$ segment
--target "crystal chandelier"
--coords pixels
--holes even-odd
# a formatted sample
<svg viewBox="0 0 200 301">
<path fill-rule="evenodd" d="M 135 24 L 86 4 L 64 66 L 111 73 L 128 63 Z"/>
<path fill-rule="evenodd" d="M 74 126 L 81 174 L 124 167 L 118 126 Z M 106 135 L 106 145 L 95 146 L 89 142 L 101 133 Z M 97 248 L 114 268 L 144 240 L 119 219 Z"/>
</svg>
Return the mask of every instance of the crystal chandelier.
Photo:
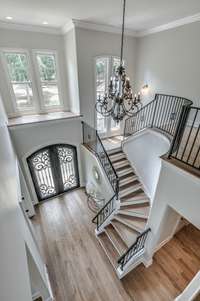
<svg viewBox="0 0 200 301">
<path fill-rule="evenodd" d="M 117 123 L 124 119 L 125 116 L 133 116 L 142 106 L 140 98 L 140 93 L 139 93 L 133 97 L 132 89 L 130 83 L 130 79 L 127 77 L 125 69 L 123 65 L 124 36 L 125 24 L 125 16 L 126 0 L 123 0 L 123 20 L 122 24 L 121 45 L 120 64 L 115 73 L 114 77 L 111 77 L 109 85 L 107 90 L 108 92 L 102 97 L 98 95 L 95 107 L 96 111 L 101 114 L 105 117 L 111 116 Z"/>
</svg>

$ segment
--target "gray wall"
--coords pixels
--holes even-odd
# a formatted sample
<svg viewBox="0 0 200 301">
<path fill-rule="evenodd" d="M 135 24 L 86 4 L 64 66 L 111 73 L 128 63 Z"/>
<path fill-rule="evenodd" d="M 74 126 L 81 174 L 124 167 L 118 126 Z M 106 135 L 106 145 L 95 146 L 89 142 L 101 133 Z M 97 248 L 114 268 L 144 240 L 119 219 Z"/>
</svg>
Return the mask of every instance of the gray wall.
<svg viewBox="0 0 200 301">
<path fill-rule="evenodd" d="M 28 266 L 27 265 L 25 244 L 21 227 L 21 218 L 19 204 L 18 205 L 19 197 L 19 191 L 17 177 L 18 179 L 16 157 L 13 150 L 5 122 L 6 120 L 2 105 L 1 98 L 0 100 L 0 167 L 1 165 L 0 172 L 0 300 L 5 301 L 12 301 L 16 300 L 27 301 L 32 300 L 31 295 L 31 290 L 29 280 Z"/>
<path fill-rule="evenodd" d="M 150 35 L 142 38 L 138 38 L 137 47 L 137 87 L 141 87 L 144 83 L 148 83 L 150 87 L 149 95 L 146 96 L 147 99 L 151 99 L 155 92 L 159 92 L 176 95 L 183 96 L 193 100 L 195 105 L 200 106 L 200 62 L 199 58 L 200 50 L 200 41 L 199 37 L 200 27 L 200 22 L 193 23 L 173 29 Z"/>
<path fill-rule="evenodd" d="M 120 56 L 120 34 L 115 34 L 77 28 L 76 31 L 77 48 L 78 68 L 79 89 L 80 101 L 80 108 L 81 112 L 84 116 L 84 120 L 93 126 L 95 122 L 95 114 L 94 107 L 96 99 L 95 98 L 95 76 L 94 78 L 95 70 L 94 66 L 96 56 L 107 55 Z M 134 80 L 133 76 L 135 72 L 135 39 L 131 37 L 126 37 L 125 46 L 124 57 L 127 67 L 127 73 L 132 81 Z"/>
<path fill-rule="evenodd" d="M 34 204 L 38 202 L 32 182 L 26 160 L 26 158 L 34 152 L 44 147 L 52 144 L 63 143 L 69 144 L 73 145 L 77 147 L 78 160 L 79 164 L 80 183 L 82 186 L 82 172 L 81 163 L 80 146 L 82 142 L 82 130 L 81 123 L 80 119 L 64 119 L 66 120 L 61 120 L 34 124 L 22 126 L 17 126 L 10 129 L 10 132 L 15 149 L 18 156 L 22 171 L 27 182 L 31 194 L 31 198 Z"/>
<path fill-rule="evenodd" d="M 42 33 L 31 32 L 16 30 L 12 30 L 4 29 L 0 28 L 0 48 L 8 48 L 27 49 L 31 53 L 33 49 L 40 50 L 53 50 L 57 51 L 58 55 L 58 60 L 59 68 L 60 72 L 61 86 L 63 93 L 63 99 L 64 105 L 66 110 L 69 109 L 67 94 L 66 77 L 66 68 L 65 59 L 64 44 L 64 40 L 62 35 L 58 35 Z M 6 83 L 5 76 L 2 65 L 0 61 L 0 87 L 5 107 L 8 114 L 10 114 L 11 110 L 8 99 L 10 99 L 10 95 L 8 87 Z M 36 82 L 35 74 L 33 72 L 33 78 Z"/>
</svg>

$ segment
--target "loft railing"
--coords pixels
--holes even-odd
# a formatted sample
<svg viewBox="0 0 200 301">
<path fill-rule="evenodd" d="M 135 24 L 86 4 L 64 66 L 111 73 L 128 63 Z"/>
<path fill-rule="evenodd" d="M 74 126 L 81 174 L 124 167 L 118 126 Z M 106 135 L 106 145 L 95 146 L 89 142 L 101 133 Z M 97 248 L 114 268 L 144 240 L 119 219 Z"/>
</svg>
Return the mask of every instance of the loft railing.
<svg viewBox="0 0 200 301">
<path fill-rule="evenodd" d="M 190 107 L 187 114 L 185 116 L 180 122 L 173 140 L 169 154 L 168 158 L 170 159 L 172 158 L 177 160 L 199 171 L 200 171 L 200 107 Z"/>
<path fill-rule="evenodd" d="M 118 261 L 119 266 L 122 271 L 123 271 L 124 267 L 133 257 L 134 256 L 140 252 L 140 251 L 144 250 L 145 244 L 148 234 L 151 230 L 150 228 L 146 230 L 138 236 L 135 242 L 126 252 L 126 253 L 121 256 Z"/>
<path fill-rule="evenodd" d="M 113 196 L 97 214 L 93 219 L 92 221 L 97 224 L 97 230 L 103 224 L 108 217 L 112 214 L 116 207 L 116 200 L 118 199 L 119 189 L 119 179 L 110 159 L 96 130 L 87 124 L 83 122 L 82 121 L 83 135 L 83 144 L 85 144 L 91 151 L 95 153 L 96 156 L 99 160 L 105 172 L 114 192 Z"/>
<path fill-rule="evenodd" d="M 134 116 L 129 118 L 125 120 L 124 137 L 128 136 L 140 131 L 146 128 L 155 128 L 159 129 L 173 137 L 177 130 L 180 120 L 184 120 L 186 119 L 189 107 L 192 105 L 192 102 L 186 98 L 168 95 L 160 94 L 156 94 L 155 99 L 139 110 Z"/>
</svg>

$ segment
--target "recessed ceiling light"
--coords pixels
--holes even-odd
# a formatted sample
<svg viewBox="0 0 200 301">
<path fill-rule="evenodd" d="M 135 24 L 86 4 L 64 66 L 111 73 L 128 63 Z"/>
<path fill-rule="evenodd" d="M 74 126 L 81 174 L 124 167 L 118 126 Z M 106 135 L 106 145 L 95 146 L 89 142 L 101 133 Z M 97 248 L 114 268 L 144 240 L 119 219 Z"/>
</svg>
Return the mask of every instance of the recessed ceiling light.
<svg viewBox="0 0 200 301">
<path fill-rule="evenodd" d="M 8 20 L 12 20 L 14 18 L 11 16 L 6 16 L 7 21 Z"/>
<path fill-rule="evenodd" d="M 48 22 L 47 21 L 43 21 L 42 25 L 43 24 L 44 25 L 48 25 Z"/>
</svg>

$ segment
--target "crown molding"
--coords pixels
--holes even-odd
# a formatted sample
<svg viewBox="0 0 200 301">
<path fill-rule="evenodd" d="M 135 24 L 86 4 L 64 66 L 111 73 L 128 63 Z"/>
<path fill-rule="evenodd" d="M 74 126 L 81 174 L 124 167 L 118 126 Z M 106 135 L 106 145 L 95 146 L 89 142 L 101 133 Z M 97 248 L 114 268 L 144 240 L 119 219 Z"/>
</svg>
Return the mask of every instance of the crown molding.
<svg viewBox="0 0 200 301">
<path fill-rule="evenodd" d="M 104 32 L 112 33 L 121 34 L 121 27 L 114 26 L 103 24 L 88 22 L 72 19 L 66 23 L 63 27 L 54 27 L 34 25 L 20 24 L 0 21 L 0 28 L 15 30 L 20 30 L 24 31 L 51 34 L 60 35 L 65 34 L 74 28 L 80 28 L 97 31 Z M 175 21 L 143 31 L 137 31 L 129 29 L 125 29 L 125 33 L 127 36 L 138 37 L 142 37 L 168 30 L 188 24 L 200 21 L 200 13 L 194 15 L 179 19 Z"/>
<path fill-rule="evenodd" d="M 65 34 L 71 30 L 75 27 L 74 24 L 73 20 L 68 21 L 62 28 L 61 26 L 61 30 L 62 34 Z"/>
<path fill-rule="evenodd" d="M 97 31 L 113 33 L 121 34 L 121 27 L 119 27 L 108 25 L 96 23 L 82 21 L 74 19 L 72 19 L 72 20 L 65 25 L 64 25 L 62 29 L 62 33 L 64 34 L 71 30 L 73 28 L 80 28 Z M 126 35 L 135 37 L 137 32 L 129 29 L 125 29 L 125 33 Z"/>
<path fill-rule="evenodd" d="M 139 31 L 137 34 L 137 37 L 141 37 L 160 32 L 168 30 L 185 25 L 196 22 L 200 21 L 200 13 L 197 14 L 183 18 L 177 20 L 160 26 L 152 28 L 148 30 L 143 31 Z"/>
<path fill-rule="evenodd" d="M 61 30 L 60 28 L 44 26 L 33 25 L 23 24 L 11 23 L 0 21 L 0 28 L 14 30 L 18 30 L 32 32 L 44 33 L 51 34 L 59 35 L 62 34 Z"/>
</svg>

